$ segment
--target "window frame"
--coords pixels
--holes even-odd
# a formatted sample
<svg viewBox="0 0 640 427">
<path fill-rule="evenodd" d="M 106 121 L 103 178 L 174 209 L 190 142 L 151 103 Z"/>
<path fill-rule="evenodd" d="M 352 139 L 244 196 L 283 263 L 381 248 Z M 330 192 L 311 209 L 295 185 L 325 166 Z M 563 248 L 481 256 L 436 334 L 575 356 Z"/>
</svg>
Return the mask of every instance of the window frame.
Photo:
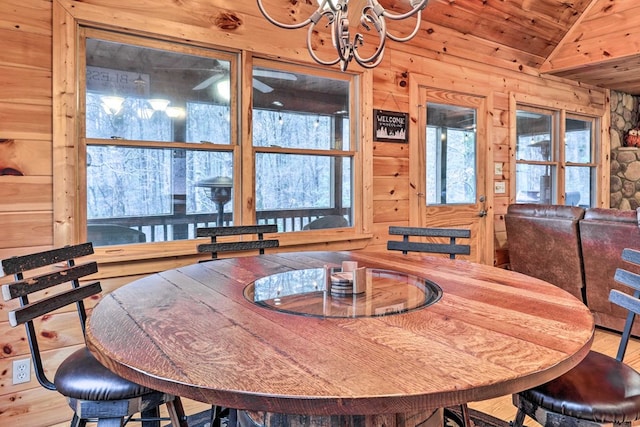
<svg viewBox="0 0 640 427">
<path fill-rule="evenodd" d="M 425 189 L 425 207 L 438 207 L 472 205 L 477 204 L 478 192 L 477 183 L 479 164 L 479 154 L 477 150 L 479 144 L 477 130 L 479 126 L 478 115 L 480 109 L 478 106 L 449 104 L 443 103 L 439 100 L 435 102 L 427 100 L 425 107 L 429 118 L 431 108 L 445 109 L 449 108 L 454 109 L 458 112 L 466 111 L 473 116 L 473 127 L 469 130 L 442 125 L 438 126 L 431 124 L 427 119 L 426 128 L 422 130 L 424 134 L 424 144 L 425 158 L 420 160 L 424 163 Z M 473 144 L 473 161 L 470 166 L 474 172 L 471 176 L 473 182 L 464 184 L 471 186 L 473 194 L 472 198 L 461 201 L 451 201 L 445 200 L 449 195 L 448 181 L 442 177 L 443 172 L 448 177 L 450 173 L 448 162 L 442 163 L 442 154 L 445 149 L 446 158 L 450 157 L 449 146 L 455 149 L 454 143 L 449 144 L 449 134 L 454 134 L 459 132 L 463 133 L 463 139 L 467 142 L 470 134 Z M 431 199 L 429 182 L 430 174 L 430 143 L 434 142 L 429 137 L 429 129 L 434 130 L 435 150 L 435 175 L 434 196 L 436 200 Z M 443 191 L 445 192 L 444 197 L 443 201 Z"/>
<path fill-rule="evenodd" d="M 604 148 L 603 139 L 603 130 L 608 123 L 606 116 L 608 109 L 587 108 L 583 106 L 559 105 L 553 101 L 511 93 L 510 98 L 510 108 L 511 116 L 510 135 L 512 155 L 510 169 L 512 173 L 512 178 L 510 182 L 510 203 L 516 203 L 517 188 L 516 181 L 516 168 L 518 164 L 549 165 L 551 168 L 552 194 L 550 203 L 564 205 L 566 201 L 566 166 L 587 166 L 593 171 L 592 178 L 593 187 L 591 190 L 589 203 L 591 207 L 604 207 L 608 200 L 608 188 L 605 184 L 602 176 L 605 169 L 603 162 L 609 158 L 601 153 Z M 517 158 L 517 112 L 523 110 L 538 113 L 551 114 L 552 118 L 550 157 L 549 161 L 535 161 L 521 160 Z M 566 122 L 567 118 L 591 122 L 591 162 L 585 163 L 565 162 L 565 148 Z"/>
<path fill-rule="evenodd" d="M 230 65 L 230 79 L 231 97 L 229 102 L 230 114 L 230 138 L 229 143 L 213 143 L 201 144 L 190 142 L 121 139 L 115 138 L 91 138 L 86 136 L 86 102 L 87 83 L 82 72 L 78 84 L 78 108 L 81 118 L 79 122 L 79 157 L 84 157 L 86 162 L 87 146 L 105 147 L 112 146 L 145 149 L 168 149 L 183 150 L 184 153 L 197 151 L 230 153 L 234 165 L 239 164 L 240 146 L 238 139 L 237 111 L 238 107 L 236 90 L 238 90 L 237 80 L 238 72 L 233 72 L 239 68 L 239 54 L 216 49 L 207 49 L 181 43 L 162 41 L 129 34 L 125 34 L 88 27 L 79 27 L 79 43 L 78 60 L 79 70 L 87 70 L 86 57 L 86 40 L 91 39 L 137 46 L 144 48 L 157 49 L 178 54 L 193 55 L 201 57 L 208 57 L 228 61 Z M 81 190 L 78 195 L 78 200 L 86 206 L 87 202 L 87 173 L 78 173 L 78 180 Z M 79 220 L 85 225 L 80 232 L 81 239 L 86 240 L 86 226 L 90 222 L 87 215 L 88 209 L 84 208 L 80 213 Z M 180 209 L 180 204 L 176 199 L 172 198 L 173 213 Z M 238 212 L 239 203 L 235 202 L 238 197 L 234 197 L 234 212 Z M 166 242 L 146 242 L 150 243 L 168 243 Z M 104 247 L 120 246 L 118 245 L 108 245 Z M 173 176 L 170 181 L 175 181 Z"/>
<path fill-rule="evenodd" d="M 255 67 L 272 69 L 278 71 L 296 73 L 312 72 L 314 76 L 348 81 L 350 90 L 349 107 L 351 124 L 349 135 L 349 150 L 335 149 L 315 149 L 254 146 L 253 125 L 248 123 L 249 132 L 247 138 L 242 140 L 242 153 L 252 152 L 252 156 L 249 165 L 244 164 L 246 170 L 251 169 L 251 176 L 256 176 L 256 158 L 258 154 L 271 154 L 323 156 L 328 157 L 352 159 L 352 216 L 351 221 L 354 223 L 347 228 L 356 226 L 357 203 L 356 194 L 356 188 L 362 188 L 361 175 L 361 153 L 356 122 L 354 118 L 359 110 L 356 101 L 357 87 L 359 76 L 340 73 L 330 70 L 271 61 L 267 58 L 252 56 L 247 59 L 247 65 L 251 68 Z M 251 180 L 245 189 L 244 205 L 246 206 L 253 201 L 253 196 L 256 192 L 256 180 Z M 256 209 L 249 213 L 252 223 L 256 222 Z M 252 104 L 247 107 L 252 109 Z"/>
<path fill-rule="evenodd" d="M 53 106 L 54 128 L 54 209 L 53 213 L 54 231 L 54 245 L 62 245 L 86 240 L 86 179 L 82 171 L 86 170 L 85 142 L 80 137 L 83 133 L 84 114 L 78 119 L 81 105 L 77 97 L 80 83 L 84 86 L 83 70 L 79 66 L 81 57 L 84 53 L 80 33 L 84 27 L 91 27 L 98 31 L 114 31 L 108 24 L 78 19 L 54 2 L 54 21 L 60 23 L 59 30 L 54 32 L 54 99 Z M 370 225 L 371 213 L 362 208 L 372 200 L 371 189 L 362 192 L 362 174 L 372 175 L 372 161 L 363 157 L 364 146 L 372 139 L 372 134 L 367 129 L 371 119 L 367 106 L 372 105 L 372 72 L 365 70 L 361 71 L 349 72 L 353 79 L 356 95 L 351 98 L 353 143 L 360 141 L 354 155 L 353 226 L 347 229 L 305 231 L 303 236 L 280 236 L 281 246 L 322 244 L 326 247 L 327 242 L 351 242 L 349 247 L 371 238 Z M 140 245 L 108 246 L 95 250 L 98 256 L 112 256 L 121 261 L 196 254 L 194 240 L 181 240 L 165 242 L 145 243 L 145 250 L 135 249 Z M 236 165 L 251 164 L 255 152 L 244 149 L 250 143 L 250 125 L 247 118 L 250 112 L 251 91 L 243 91 L 231 102 L 236 102 L 235 112 L 240 124 L 231 132 L 237 132 L 237 144 L 232 144 Z M 234 167 L 234 178 L 241 190 L 241 197 L 235 197 L 234 221 L 246 224 L 254 221 L 255 213 L 251 216 L 251 198 L 247 190 L 253 188 L 253 181 L 241 178 L 254 169 Z M 199 41 L 190 40 L 189 47 L 220 49 L 238 55 L 240 74 L 233 86 L 240 88 L 251 82 L 251 64 L 253 57 L 251 53 L 240 49 L 222 48 Z M 160 43 L 173 42 L 186 45 L 184 41 L 175 39 L 173 35 L 151 34 L 146 31 L 131 29 L 122 37 L 145 37 Z M 292 62 L 284 65 L 294 67 L 309 67 Z M 282 60 L 265 55 L 263 60 L 277 61 Z M 289 235 L 304 233 L 283 233 Z"/>
</svg>

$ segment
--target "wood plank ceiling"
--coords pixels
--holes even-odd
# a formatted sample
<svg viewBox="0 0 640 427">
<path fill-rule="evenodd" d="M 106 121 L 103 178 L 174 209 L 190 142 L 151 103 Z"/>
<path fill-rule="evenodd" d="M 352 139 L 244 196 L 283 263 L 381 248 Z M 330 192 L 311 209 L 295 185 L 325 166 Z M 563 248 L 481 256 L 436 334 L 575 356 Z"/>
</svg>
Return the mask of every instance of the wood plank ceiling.
<svg viewBox="0 0 640 427">
<path fill-rule="evenodd" d="M 640 1 L 636 0 L 431 0 L 423 12 L 423 26 L 436 25 L 448 28 L 463 34 L 481 39 L 522 52 L 522 57 L 527 59 L 525 65 L 535 68 L 541 72 L 564 77 L 577 81 L 617 90 L 640 96 Z M 399 10 L 404 7 L 399 4 L 408 0 L 379 0 L 387 8 Z"/>
</svg>

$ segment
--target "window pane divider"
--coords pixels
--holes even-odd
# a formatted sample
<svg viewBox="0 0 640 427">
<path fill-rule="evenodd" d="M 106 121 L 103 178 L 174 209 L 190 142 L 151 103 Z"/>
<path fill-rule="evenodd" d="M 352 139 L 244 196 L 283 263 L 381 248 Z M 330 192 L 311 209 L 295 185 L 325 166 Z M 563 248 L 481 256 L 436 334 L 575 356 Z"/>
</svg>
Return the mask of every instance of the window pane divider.
<svg viewBox="0 0 640 427">
<path fill-rule="evenodd" d="M 179 148 L 191 150 L 211 150 L 222 151 L 220 150 L 232 151 L 235 146 L 228 144 L 222 144 L 186 142 L 181 142 L 137 140 L 115 139 L 99 139 L 87 138 L 86 141 L 87 145 L 112 146 L 140 147 L 161 148 Z"/>
<path fill-rule="evenodd" d="M 521 164 L 540 165 L 544 165 L 555 166 L 559 164 L 559 162 L 555 161 L 543 161 L 523 160 L 518 159 L 517 158 L 516 163 Z"/>
<path fill-rule="evenodd" d="M 255 152 L 266 153 L 298 154 L 314 155 L 331 156 L 339 156 L 348 157 L 355 156 L 355 151 L 334 150 L 312 149 L 305 149 L 282 147 L 268 147 L 256 146 L 254 148 Z"/>
<path fill-rule="evenodd" d="M 566 161 L 565 166 L 569 166 L 588 167 L 595 167 L 598 165 L 595 163 L 587 163 L 571 162 L 567 162 Z"/>
</svg>

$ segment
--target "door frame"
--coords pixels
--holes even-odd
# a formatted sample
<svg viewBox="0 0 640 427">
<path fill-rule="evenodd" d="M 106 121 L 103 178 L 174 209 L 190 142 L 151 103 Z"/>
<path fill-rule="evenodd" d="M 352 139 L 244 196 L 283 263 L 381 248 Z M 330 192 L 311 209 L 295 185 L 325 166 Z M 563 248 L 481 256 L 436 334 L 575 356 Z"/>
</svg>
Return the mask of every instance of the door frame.
<svg viewBox="0 0 640 427">
<path fill-rule="evenodd" d="M 410 116 L 412 125 L 409 130 L 410 145 L 409 150 L 409 183 L 410 187 L 409 208 L 409 225 L 420 227 L 429 226 L 426 222 L 426 206 L 424 202 L 425 188 L 425 165 L 424 158 L 425 154 L 426 134 L 423 129 L 426 125 L 426 111 L 421 102 L 421 94 L 423 90 L 433 90 L 442 91 L 482 98 L 484 102 L 484 115 L 478 115 L 478 122 L 483 121 L 484 132 L 477 133 L 477 139 L 484 138 L 484 144 L 477 144 L 485 147 L 485 153 L 478 152 L 478 180 L 477 197 L 484 195 L 486 199 L 484 207 L 487 215 L 483 217 L 484 223 L 482 235 L 476 236 L 477 246 L 476 262 L 493 265 L 495 257 L 494 232 L 494 196 L 492 167 L 493 163 L 492 135 L 493 117 L 493 102 L 492 91 L 482 91 L 472 85 L 453 85 L 449 87 L 438 87 L 430 76 L 412 73 L 409 80 L 410 88 L 409 94 Z"/>
</svg>

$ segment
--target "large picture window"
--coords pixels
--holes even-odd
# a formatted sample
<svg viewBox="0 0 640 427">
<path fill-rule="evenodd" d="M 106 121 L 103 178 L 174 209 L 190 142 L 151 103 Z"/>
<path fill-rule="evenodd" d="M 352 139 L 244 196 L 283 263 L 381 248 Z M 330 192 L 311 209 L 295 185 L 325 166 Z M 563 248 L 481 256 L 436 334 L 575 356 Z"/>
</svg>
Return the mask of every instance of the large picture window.
<svg viewBox="0 0 640 427">
<path fill-rule="evenodd" d="M 284 65 L 257 59 L 249 77 L 241 76 L 238 54 L 85 29 L 83 33 L 85 81 L 83 99 L 85 116 L 83 133 L 86 161 L 86 237 L 97 246 L 146 242 L 162 242 L 195 238 L 196 227 L 238 225 L 244 223 L 277 224 L 279 232 L 295 232 L 318 228 L 348 227 L 353 225 L 353 181 L 355 152 L 350 119 L 354 87 L 352 75 Z M 238 113 L 243 92 L 240 81 L 251 81 L 251 133 L 241 131 L 243 122 Z M 255 200 L 254 206 L 248 210 L 241 200 Z M 238 135 L 253 135 L 243 142 Z"/>
</svg>

